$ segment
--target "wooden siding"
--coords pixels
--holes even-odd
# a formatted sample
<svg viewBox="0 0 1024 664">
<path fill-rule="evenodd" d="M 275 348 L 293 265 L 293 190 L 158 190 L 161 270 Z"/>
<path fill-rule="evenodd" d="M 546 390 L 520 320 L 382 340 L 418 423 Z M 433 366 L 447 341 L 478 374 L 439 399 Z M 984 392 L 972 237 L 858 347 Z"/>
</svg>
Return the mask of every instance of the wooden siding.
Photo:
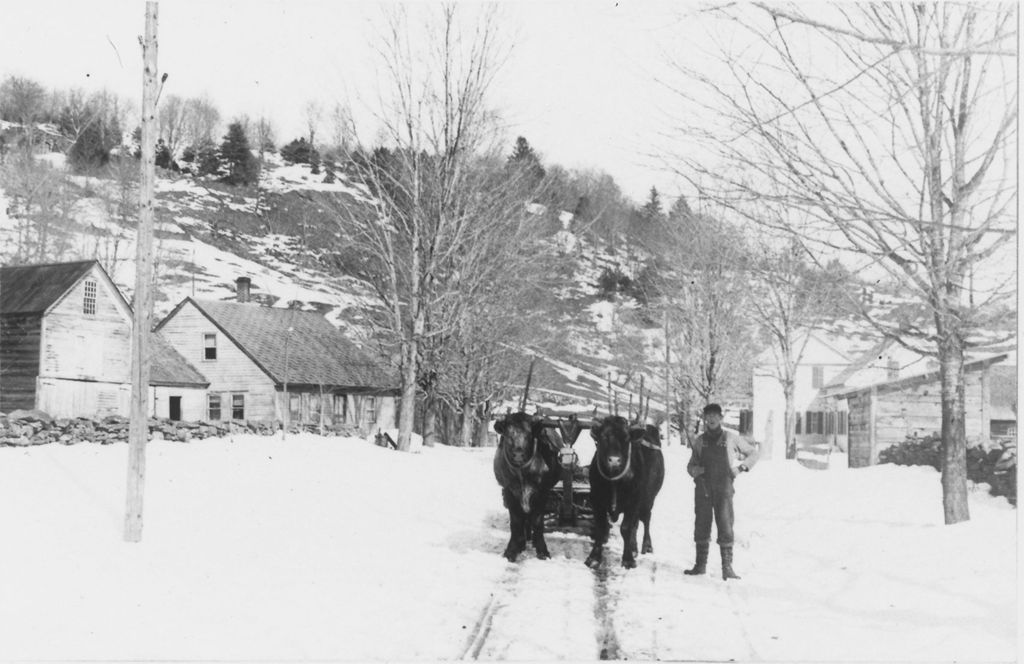
<svg viewBox="0 0 1024 664">
<path fill-rule="evenodd" d="M 90 273 L 57 302 L 44 317 L 42 329 L 42 354 L 39 376 L 50 378 L 126 383 L 130 382 L 131 342 L 131 323 L 118 296 L 110 291 L 105 280 Z M 86 281 L 96 282 L 96 314 L 87 314 L 82 311 Z"/>
<path fill-rule="evenodd" d="M 366 434 L 381 429 L 395 428 L 396 397 L 374 395 L 376 402 L 376 422 L 370 422 L 368 418 L 368 395 L 347 393 L 335 391 L 324 393 L 321 401 L 324 415 L 324 425 L 328 427 L 342 425 L 354 426 Z M 295 389 L 290 386 L 288 391 L 289 401 L 297 397 L 298 408 L 292 408 L 289 414 L 289 423 L 319 424 L 320 419 L 313 405 L 320 394 L 319 390 Z M 277 396 L 279 413 L 283 413 L 285 407 L 284 394 L 278 390 Z"/>
<path fill-rule="evenodd" d="M 172 346 L 205 376 L 210 383 L 207 393 L 222 395 L 222 419 L 230 419 L 230 394 L 245 393 L 245 418 L 255 420 L 280 420 L 275 385 L 268 375 L 257 365 L 206 317 L 189 302 L 161 326 L 161 333 Z M 216 334 L 217 360 L 204 360 L 204 334 Z M 206 406 L 204 401 L 202 419 L 207 419 Z"/>
<path fill-rule="evenodd" d="M 33 315 L 18 316 L 14 315 L 0 318 L 0 412 L 10 412 L 17 409 L 31 409 L 35 407 L 36 397 L 36 383 L 39 369 L 41 317 Z"/>
<path fill-rule="evenodd" d="M 940 387 L 938 383 L 928 383 L 904 390 L 880 394 L 877 400 L 878 407 L 875 435 L 879 450 L 914 436 L 923 437 L 941 432 L 941 410 Z M 983 421 L 984 414 L 981 372 L 968 374 L 965 378 L 965 426 L 967 438 L 970 443 L 976 443 L 987 434 L 988 426 Z"/>
<path fill-rule="evenodd" d="M 849 400 L 848 443 L 848 450 L 849 466 L 853 468 L 871 466 L 871 425 L 872 395 L 869 391 L 857 395 Z"/>
<path fill-rule="evenodd" d="M 932 435 L 939 435 L 941 431 L 941 401 L 940 386 L 936 381 L 914 385 L 901 390 L 872 393 L 866 390 L 849 397 L 849 462 L 851 467 L 861 467 L 878 463 L 879 451 L 912 437 L 923 438 Z M 990 408 L 986 404 L 986 378 L 984 372 L 975 372 L 965 375 L 965 427 L 968 444 L 974 445 L 990 437 Z"/>
<path fill-rule="evenodd" d="M 42 376 L 39 380 L 37 407 L 54 417 L 90 417 L 99 418 L 111 415 L 128 416 L 131 390 L 130 384 L 69 380 Z"/>
<path fill-rule="evenodd" d="M 206 389 L 197 388 L 156 386 L 152 388 L 152 400 L 150 412 L 156 417 L 163 418 L 169 418 L 170 397 L 181 397 L 181 421 L 200 421 L 206 419 Z"/>
</svg>

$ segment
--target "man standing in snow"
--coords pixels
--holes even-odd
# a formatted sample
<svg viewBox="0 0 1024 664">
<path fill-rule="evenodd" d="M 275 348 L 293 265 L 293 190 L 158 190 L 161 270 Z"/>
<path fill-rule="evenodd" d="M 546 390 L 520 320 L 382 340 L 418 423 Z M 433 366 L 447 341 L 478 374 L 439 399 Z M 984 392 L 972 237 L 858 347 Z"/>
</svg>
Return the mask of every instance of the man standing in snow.
<svg viewBox="0 0 1024 664">
<path fill-rule="evenodd" d="M 733 509 L 734 479 L 739 474 L 750 470 L 756 462 L 759 454 L 757 448 L 738 435 L 722 428 L 722 410 L 720 404 L 707 404 L 703 411 L 705 426 L 704 433 L 692 441 L 691 456 L 687 466 L 688 472 L 695 482 L 695 517 L 694 538 L 696 545 L 696 563 L 693 568 L 683 571 L 688 575 L 701 575 L 705 573 L 710 544 L 711 523 L 713 517 L 717 530 L 717 542 L 720 546 L 723 580 L 740 578 L 732 569 L 734 535 L 733 531 L 734 515 Z"/>
</svg>

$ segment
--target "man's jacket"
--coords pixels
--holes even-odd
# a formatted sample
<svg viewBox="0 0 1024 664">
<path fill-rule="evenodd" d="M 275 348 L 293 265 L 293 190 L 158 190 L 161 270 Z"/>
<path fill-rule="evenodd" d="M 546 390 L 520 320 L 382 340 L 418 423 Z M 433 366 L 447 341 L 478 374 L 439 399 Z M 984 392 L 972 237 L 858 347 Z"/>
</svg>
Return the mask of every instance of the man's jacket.
<svg viewBox="0 0 1024 664">
<path fill-rule="evenodd" d="M 733 476 L 739 473 L 738 469 L 741 464 L 746 466 L 749 471 L 760 457 L 758 448 L 736 433 L 728 430 L 722 429 L 730 469 Z M 706 443 L 706 438 L 708 431 L 692 440 L 691 457 L 687 465 L 687 472 L 695 479 L 702 474 L 703 464 L 702 454 Z"/>
</svg>

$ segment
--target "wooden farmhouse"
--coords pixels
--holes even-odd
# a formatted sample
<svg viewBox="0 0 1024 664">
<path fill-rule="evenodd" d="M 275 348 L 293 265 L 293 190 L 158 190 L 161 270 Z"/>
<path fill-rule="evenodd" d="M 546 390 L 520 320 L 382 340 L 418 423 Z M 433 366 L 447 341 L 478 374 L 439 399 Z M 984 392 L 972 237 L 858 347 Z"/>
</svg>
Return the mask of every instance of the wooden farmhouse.
<svg viewBox="0 0 1024 664">
<path fill-rule="evenodd" d="M 397 376 L 350 341 L 318 312 L 268 307 L 249 301 L 249 279 L 239 278 L 238 301 L 212 301 L 187 298 L 177 305 L 157 327 L 158 332 L 208 379 L 204 420 L 250 419 L 324 425 L 329 427 L 354 426 L 365 432 L 394 427 L 398 390 Z"/>
<path fill-rule="evenodd" d="M 939 434 L 941 430 L 941 409 L 939 371 L 935 369 L 915 375 L 852 387 L 837 386 L 830 388 L 827 398 L 848 412 L 849 422 L 848 454 L 850 467 L 861 467 L 876 464 L 881 450 L 905 440 Z M 984 444 L 1016 433 L 1016 365 L 1006 365 L 1007 353 L 965 363 L 965 426 L 968 445 Z"/>
<path fill-rule="evenodd" d="M 854 364 L 855 351 L 841 346 L 839 341 L 820 333 L 813 333 L 799 338 L 794 345 L 799 354 L 794 376 L 793 395 L 796 424 L 795 435 L 798 449 L 813 448 L 827 442 L 845 450 L 847 431 L 846 413 L 838 410 L 834 404 L 820 402 L 821 391 Z M 782 373 L 780 363 L 771 350 L 766 350 L 755 359 L 752 384 L 752 415 L 751 436 L 762 444 L 762 455 L 766 458 L 785 458 L 785 417 L 786 401 L 780 377 Z"/>
<path fill-rule="evenodd" d="M 911 437 L 922 437 L 939 432 L 941 425 L 937 361 L 886 340 L 867 348 L 861 343 L 850 343 L 823 333 L 813 333 L 797 341 L 796 347 L 802 350 L 795 374 L 794 395 L 796 455 L 806 465 L 823 468 L 832 450 L 846 452 L 851 468 L 875 464 L 882 449 Z M 966 365 L 967 436 L 969 444 L 978 444 L 1016 434 L 1016 366 L 1005 353 L 971 358 Z M 785 399 L 778 377 L 780 367 L 768 350 L 756 360 L 753 375 L 753 436 L 761 442 L 764 457 L 783 459 Z"/>
<path fill-rule="evenodd" d="M 94 260 L 53 264 L 0 267 L 0 413 L 20 409 L 40 409 L 55 417 L 100 417 L 113 414 L 125 416 L 129 413 L 132 312 L 128 303 L 98 262 Z M 189 397 L 188 402 L 201 402 L 207 381 L 163 340 L 154 337 L 150 400 L 155 406 L 161 393 L 171 389 Z"/>
</svg>

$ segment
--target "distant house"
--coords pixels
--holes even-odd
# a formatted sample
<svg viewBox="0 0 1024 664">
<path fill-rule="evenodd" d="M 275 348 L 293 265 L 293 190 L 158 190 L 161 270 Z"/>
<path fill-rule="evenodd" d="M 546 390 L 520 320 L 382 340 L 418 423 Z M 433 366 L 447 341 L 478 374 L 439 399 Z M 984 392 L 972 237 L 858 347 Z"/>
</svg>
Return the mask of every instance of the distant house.
<svg viewBox="0 0 1024 664">
<path fill-rule="evenodd" d="M 53 264 L 0 267 L 0 412 L 37 408 L 57 417 L 127 415 L 129 411 L 132 313 L 131 307 L 98 262 L 92 260 Z M 207 382 L 188 362 L 154 335 L 150 400 L 168 387 L 178 391 L 189 404 L 200 400 Z M 178 413 L 184 417 L 199 412 L 183 410 Z"/>
<path fill-rule="evenodd" d="M 795 436 L 799 459 L 813 462 L 826 456 L 832 449 L 848 452 L 849 465 L 856 467 L 877 463 L 879 450 L 912 436 L 922 437 L 939 431 L 941 422 L 938 386 L 938 362 L 889 340 L 868 346 L 860 339 L 842 339 L 822 333 L 812 333 L 799 339 L 795 346 L 803 350 L 796 368 L 794 390 Z M 971 357 L 966 365 L 967 433 L 970 444 L 1003 437 L 1016 432 L 1016 366 L 1008 366 L 1006 354 Z M 770 350 L 756 359 L 753 376 L 753 436 L 761 440 L 768 458 L 783 458 L 785 401 L 779 377 L 779 366 Z"/>
<path fill-rule="evenodd" d="M 156 326 L 159 333 L 209 380 L 205 420 L 263 420 L 295 423 L 356 426 L 366 432 L 394 427 L 398 386 L 396 375 L 349 340 L 319 313 L 292 309 L 272 308 L 249 301 L 249 279 L 239 278 L 237 302 L 184 299 Z"/>
<path fill-rule="evenodd" d="M 819 401 L 823 388 L 846 370 L 853 362 L 850 349 L 844 348 L 824 334 L 812 333 L 800 337 L 793 346 L 800 351 L 794 377 L 793 403 L 795 411 L 796 440 L 798 448 L 816 445 L 828 440 L 841 447 L 845 444 L 847 429 L 846 414 Z M 762 443 L 763 455 L 768 458 L 784 458 L 786 399 L 780 379 L 781 372 L 780 363 L 770 349 L 757 356 L 753 369 L 752 394 L 751 436 Z"/>
</svg>

